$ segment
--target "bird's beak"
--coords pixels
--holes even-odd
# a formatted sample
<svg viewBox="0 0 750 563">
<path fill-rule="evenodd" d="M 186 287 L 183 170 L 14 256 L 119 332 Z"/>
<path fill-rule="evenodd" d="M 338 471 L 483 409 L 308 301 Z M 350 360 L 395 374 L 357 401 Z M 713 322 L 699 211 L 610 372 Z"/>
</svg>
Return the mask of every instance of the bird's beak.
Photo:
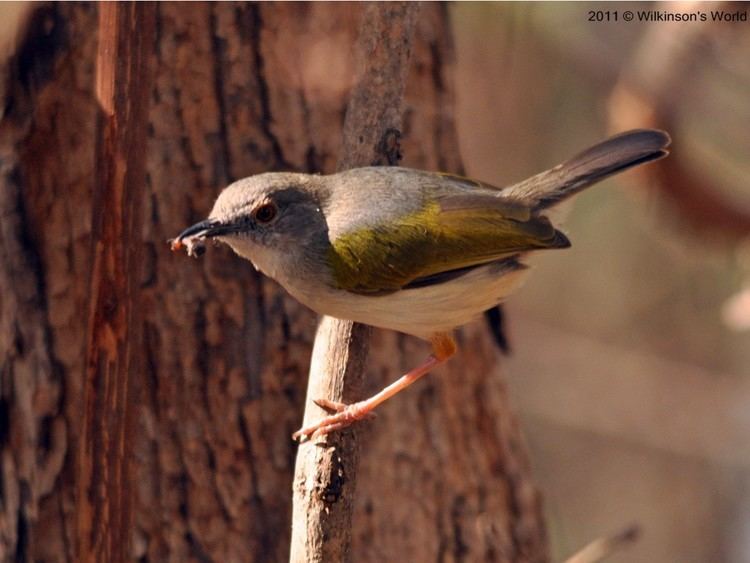
<svg viewBox="0 0 750 563">
<path fill-rule="evenodd" d="M 239 230 L 237 225 L 224 223 L 216 220 L 208 219 L 195 224 L 189 227 L 183 231 L 176 237 L 175 241 L 180 243 L 187 239 L 196 238 L 204 239 L 233 233 Z"/>
</svg>

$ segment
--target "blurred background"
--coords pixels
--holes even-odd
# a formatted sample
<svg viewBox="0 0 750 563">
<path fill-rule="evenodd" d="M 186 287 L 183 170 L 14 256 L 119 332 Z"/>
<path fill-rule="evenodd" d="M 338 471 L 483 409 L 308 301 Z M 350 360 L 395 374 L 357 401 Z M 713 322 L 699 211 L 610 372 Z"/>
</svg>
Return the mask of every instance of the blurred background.
<svg viewBox="0 0 750 563">
<path fill-rule="evenodd" d="M 506 305 L 512 350 L 508 368 L 512 403 L 520 413 L 537 481 L 543 493 L 554 559 L 559 561 L 590 541 L 637 523 L 643 533 L 634 547 L 617 553 L 611 561 L 750 562 L 750 289 L 750 185 L 750 23 L 646 23 L 621 21 L 624 10 L 694 11 L 747 11 L 747 5 L 721 4 L 457 3 L 451 6 L 457 52 L 457 121 L 466 174 L 502 186 L 554 165 L 613 132 L 646 125 L 666 128 L 673 137 L 673 155 L 665 162 L 609 180 L 578 197 L 565 224 L 573 248 L 539 257 L 528 285 Z M 618 10 L 619 22 L 589 22 L 589 11 Z"/>
<path fill-rule="evenodd" d="M 466 174 L 497 185 L 509 184 L 550 167 L 615 132 L 638 127 L 662 127 L 673 136 L 673 153 L 668 159 L 611 179 L 582 194 L 570 209 L 565 228 L 574 246 L 539 257 L 527 285 L 506 306 L 512 354 L 503 365 L 531 453 L 535 479 L 543 493 L 553 559 L 559 562 L 593 540 L 637 524 L 642 532 L 637 544 L 612 556 L 613 562 L 748 562 L 750 553 L 750 184 L 750 21 L 711 23 L 710 11 L 749 12 L 747 3 L 487 3 L 461 2 L 450 6 L 456 49 L 456 116 Z M 626 10 L 709 14 L 709 21 L 680 23 L 621 21 Z M 4 3 L 0 9 L 0 52 L 11 49 L 24 3 Z"/>
</svg>

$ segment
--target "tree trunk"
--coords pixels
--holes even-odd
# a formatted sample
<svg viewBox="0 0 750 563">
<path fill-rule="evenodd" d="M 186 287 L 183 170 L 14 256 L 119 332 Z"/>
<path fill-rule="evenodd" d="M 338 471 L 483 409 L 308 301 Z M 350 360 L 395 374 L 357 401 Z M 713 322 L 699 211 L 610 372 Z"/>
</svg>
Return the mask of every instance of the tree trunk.
<svg viewBox="0 0 750 563">
<path fill-rule="evenodd" d="M 220 189 L 232 180 L 267 170 L 333 171 L 339 151 L 344 114 L 355 71 L 352 51 L 363 6 L 355 4 L 255 4 L 159 3 L 157 9 L 154 81 L 150 99 L 143 226 L 139 288 L 140 341 L 130 344 L 141 352 L 134 455 L 132 558 L 144 561 L 285 561 L 289 551 L 292 480 L 296 447 L 289 436 L 301 423 L 315 316 L 223 247 L 211 248 L 199 261 L 170 253 L 165 240 L 206 215 Z M 92 212 L 108 217 L 112 210 L 93 208 L 98 108 L 94 93 L 97 11 L 95 4 L 69 3 L 37 6 L 4 75 L 5 111 L 0 128 L 0 551 L 3 560 L 76 561 L 76 455 L 83 429 L 86 334 L 92 265 Z M 352 527 L 353 561 L 540 561 L 546 559 L 546 543 L 538 499 L 504 382 L 492 372 L 498 356 L 483 324 L 461 331 L 459 357 L 385 405 L 360 435 L 363 443 Z M 421 10 L 414 42 L 402 141 L 405 166 L 461 172 L 453 121 L 452 46 L 445 5 L 425 4 Z M 421 360 L 429 348 L 412 337 L 374 330 L 365 393 L 378 389 Z"/>
</svg>

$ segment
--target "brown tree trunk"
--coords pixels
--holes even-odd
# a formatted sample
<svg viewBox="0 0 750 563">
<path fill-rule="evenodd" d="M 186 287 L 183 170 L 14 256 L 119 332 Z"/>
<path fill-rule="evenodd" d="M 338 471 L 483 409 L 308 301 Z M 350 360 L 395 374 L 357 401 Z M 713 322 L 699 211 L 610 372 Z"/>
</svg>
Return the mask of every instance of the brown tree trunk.
<svg viewBox="0 0 750 563">
<path fill-rule="evenodd" d="M 200 261 L 170 253 L 165 241 L 184 227 L 205 216 L 220 188 L 236 178 L 274 169 L 332 171 L 339 152 L 344 112 L 355 72 L 352 51 L 363 6 L 345 4 L 162 4 L 157 5 L 156 48 L 146 157 L 147 179 L 142 214 L 140 294 L 142 333 L 137 343 L 143 372 L 133 449 L 135 467 L 133 557 L 145 561 L 283 561 L 288 557 L 295 444 L 289 438 L 301 421 L 315 316 L 224 248 L 211 248 Z M 83 398 L 92 229 L 92 194 L 95 190 L 97 103 L 94 96 L 97 8 L 92 3 L 38 5 L 5 74 L 5 111 L 0 127 L 0 551 L 3 560 L 76 561 L 76 456 L 82 431 Z M 491 373 L 498 356 L 482 324 L 462 331 L 460 357 L 381 408 L 380 416 L 359 434 L 363 443 L 354 511 L 352 557 L 354 561 L 541 561 L 547 556 L 538 498 L 503 381 Z M 417 25 L 407 89 L 402 146 L 407 166 L 461 171 L 452 116 L 452 44 L 444 5 L 424 4 Z M 366 392 L 374 391 L 420 360 L 428 347 L 410 337 L 374 331 Z"/>
<path fill-rule="evenodd" d="M 142 206 L 145 190 L 145 155 L 142 149 L 146 141 L 155 27 L 155 5 L 150 2 L 100 2 L 96 75 L 96 96 L 99 106 L 96 170 L 92 207 L 92 262 L 83 399 L 82 425 L 77 459 L 76 550 L 78 561 L 94 563 L 100 561 L 123 563 L 131 559 L 130 538 L 133 521 L 133 456 L 135 415 L 139 401 L 136 394 L 143 371 L 141 361 L 140 270 L 142 245 L 132 243 L 141 239 L 143 220 Z"/>
</svg>

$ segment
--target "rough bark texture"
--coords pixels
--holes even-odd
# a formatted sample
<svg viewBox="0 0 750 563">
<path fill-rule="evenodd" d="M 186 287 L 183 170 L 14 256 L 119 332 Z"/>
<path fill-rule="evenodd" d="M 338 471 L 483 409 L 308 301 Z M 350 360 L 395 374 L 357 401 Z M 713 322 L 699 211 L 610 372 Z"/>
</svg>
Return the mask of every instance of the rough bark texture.
<svg viewBox="0 0 750 563">
<path fill-rule="evenodd" d="M 148 2 L 110 2 L 100 4 L 96 80 L 96 96 L 100 106 L 98 129 L 96 182 L 93 195 L 92 240 L 92 263 L 83 402 L 84 410 L 77 463 L 76 548 L 78 561 L 94 563 L 98 561 L 123 562 L 131 560 L 130 540 L 133 520 L 133 429 L 142 367 L 139 294 L 141 251 L 140 237 L 143 223 L 142 207 L 145 191 L 145 156 L 143 150 L 147 130 L 156 6 Z"/>
<path fill-rule="evenodd" d="M 337 170 L 380 164 L 399 164 L 403 98 L 419 4 L 406 2 L 370 3 L 364 8 L 357 45 L 357 77 L 352 89 L 344 122 L 343 138 Z M 350 561 L 352 520 L 360 452 L 356 426 L 306 443 L 298 451 L 294 475 L 292 527 L 290 562 Z M 338 319 L 323 316 L 318 327 L 313 350 L 303 427 L 327 414 L 312 401 L 320 398 L 349 403 L 362 399 L 370 334 L 369 327 Z M 355 189 L 367 189 L 366 185 Z"/>
<path fill-rule="evenodd" d="M 165 240 L 206 214 L 219 190 L 233 179 L 272 169 L 332 171 L 339 153 L 344 113 L 356 67 L 352 53 L 363 6 L 342 4 L 161 4 L 157 6 L 155 81 L 151 95 L 144 216 L 140 282 L 142 340 L 134 344 L 141 352 L 144 385 L 133 452 L 138 486 L 132 490 L 135 518 L 132 556 L 143 561 L 284 561 L 289 553 L 292 475 L 296 446 L 289 437 L 301 422 L 315 316 L 222 247 L 211 248 L 200 261 L 169 253 Z M 0 412 L 0 551 L 4 560 L 76 561 L 75 457 L 80 441 L 90 271 L 97 107 L 94 93 L 97 11 L 94 4 L 39 5 L 15 55 L 6 65 L 5 111 L 0 128 Z M 359 561 L 544 560 L 546 548 L 538 501 L 503 381 L 490 374 L 498 356 L 481 323 L 462 332 L 460 356 L 383 407 L 378 418 L 359 431 L 364 442 L 354 509 L 352 559 Z M 418 21 L 407 89 L 402 143 L 407 166 L 457 171 L 460 167 L 452 119 L 451 44 L 444 5 L 424 4 Z M 365 394 L 378 389 L 423 358 L 428 347 L 412 338 L 376 331 L 373 336 Z"/>
</svg>

